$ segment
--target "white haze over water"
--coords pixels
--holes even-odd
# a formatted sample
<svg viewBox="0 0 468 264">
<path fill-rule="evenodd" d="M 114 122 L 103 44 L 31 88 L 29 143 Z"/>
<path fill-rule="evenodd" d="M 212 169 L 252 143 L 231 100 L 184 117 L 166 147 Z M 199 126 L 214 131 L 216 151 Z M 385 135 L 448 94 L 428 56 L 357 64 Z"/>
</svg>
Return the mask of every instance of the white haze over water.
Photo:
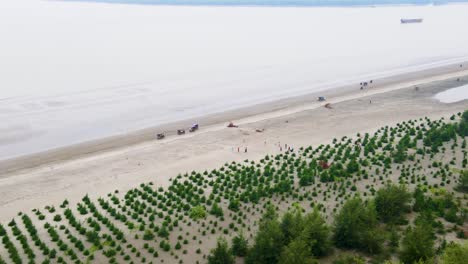
<svg viewBox="0 0 468 264">
<path fill-rule="evenodd" d="M 468 5 L 379 7 L 375 8 L 229 7 L 210 7 L 131 5 L 30 0 L 3 0 L 0 5 L 0 159 L 7 158 L 104 137 L 191 117 L 317 91 L 364 78 L 373 78 L 442 65 L 468 57 L 468 35 L 465 28 L 468 23 Z M 424 23 L 402 25 L 399 20 L 403 18 L 424 18 Z"/>
</svg>

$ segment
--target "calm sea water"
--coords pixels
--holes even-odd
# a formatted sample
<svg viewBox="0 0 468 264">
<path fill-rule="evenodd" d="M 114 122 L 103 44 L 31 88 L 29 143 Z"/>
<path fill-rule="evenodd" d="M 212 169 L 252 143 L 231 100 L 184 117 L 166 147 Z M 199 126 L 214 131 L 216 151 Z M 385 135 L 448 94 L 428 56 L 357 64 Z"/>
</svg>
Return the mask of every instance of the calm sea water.
<svg viewBox="0 0 468 264">
<path fill-rule="evenodd" d="M 139 4 L 158 5 L 199 5 L 218 6 L 222 5 L 235 6 L 244 6 L 248 5 L 265 6 L 310 6 L 314 7 L 319 6 L 363 6 L 386 5 L 414 5 L 435 4 L 439 5 L 442 4 L 467 2 L 467 0 L 61 0 L 64 1 L 81 1 L 111 3 Z"/>
<path fill-rule="evenodd" d="M 349 8 L 190 6 L 132 5 L 63 1 L 11 0 L 0 3 L 0 159 L 16 156 L 130 131 L 173 121 L 311 92 L 367 78 L 374 78 L 451 63 L 468 57 L 468 37 L 464 28 L 468 23 L 468 5 L 361 7 Z M 398 20 L 403 17 L 424 19 L 424 23 L 403 25 Z"/>
</svg>

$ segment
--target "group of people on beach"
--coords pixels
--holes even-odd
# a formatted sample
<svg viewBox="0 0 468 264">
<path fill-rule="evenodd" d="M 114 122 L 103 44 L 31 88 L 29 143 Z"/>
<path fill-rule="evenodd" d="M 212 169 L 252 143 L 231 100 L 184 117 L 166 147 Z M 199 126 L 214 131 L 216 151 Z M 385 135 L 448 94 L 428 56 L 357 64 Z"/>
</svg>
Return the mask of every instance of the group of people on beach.
<svg viewBox="0 0 468 264">
<path fill-rule="evenodd" d="M 275 145 L 281 153 L 283 150 L 283 149 L 287 152 L 293 152 L 294 150 L 293 146 L 286 144 L 286 142 L 283 146 L 279 140 Z M 248 147 L 246 146 L 238 146 L 236 147 L 232 147 L 232 152 L 235 152 L 237 149 L 237 153 L 248 153 Z M 264 143 L 265 147 L 267 145 L 267 141 L 265 139 Z M 245 144 L 245 141 L 244 142 Z"/>
<path fill-rule="evenodd" d="M 292 146 L 285 143 L 284 146 L 284 150 L 288 152 L 290 151 L 293 152 L 294 150 L 294 148 Z M 277 145 L 279 148 L 280 152 L 284 151 L 283 150 L 283 145 L 279 142 L 278 141 Z"/>
</svg>

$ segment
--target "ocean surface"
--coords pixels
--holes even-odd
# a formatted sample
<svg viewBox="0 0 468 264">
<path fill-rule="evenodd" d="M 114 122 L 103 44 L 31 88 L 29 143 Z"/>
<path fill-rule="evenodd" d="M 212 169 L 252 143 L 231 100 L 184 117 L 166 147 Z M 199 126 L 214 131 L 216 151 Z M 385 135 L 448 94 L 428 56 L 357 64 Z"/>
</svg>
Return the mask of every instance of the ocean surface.
<svg viewBox="0 0 468 264">
<path fill-rule="evenodd" d="M 465 28 L 468 23 L 468 4 L 367 7 L 266 7 L 134 5 L 68 1 L 4 0 L 0 5 L 0 159 L 4 159 L 113 135 L 128 133 L 135 130 L 184 119 L 308 93 L 363 80 L 434 67 L 468 59 L 468 35 Z M 424 22 L 417 24 L 400 24 L 400 18 L 424 18 Z"/>
<path fill-rule="evenodd" d="M 328 7 L 333 6 L 370 6 L 393 5 L 438 5 L 454 3 L 468 2 L 468 0 L 61 0 L 64 1 L 71 1 L 113 3 L 136 4 L 159 5 L 188 5 L 225 6 L 303 6 L 310 7 L 324 6 Z"/>
</svg>

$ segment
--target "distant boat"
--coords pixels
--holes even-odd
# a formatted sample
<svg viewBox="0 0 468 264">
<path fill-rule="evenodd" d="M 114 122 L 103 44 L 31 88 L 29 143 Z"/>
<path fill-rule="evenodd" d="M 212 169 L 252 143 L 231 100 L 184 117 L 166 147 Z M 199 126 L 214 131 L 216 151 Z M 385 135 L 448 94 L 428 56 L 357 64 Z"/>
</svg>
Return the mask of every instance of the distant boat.
<svg viewBox="0 0 468 264">
<path fill-rule="evenodd" d="M 424 20 L 422 18 L 408 19 L 403 19 L 403 18 L 400 20 L 402 24 L 413 23 L 420 23 Z"/>
</svg>

